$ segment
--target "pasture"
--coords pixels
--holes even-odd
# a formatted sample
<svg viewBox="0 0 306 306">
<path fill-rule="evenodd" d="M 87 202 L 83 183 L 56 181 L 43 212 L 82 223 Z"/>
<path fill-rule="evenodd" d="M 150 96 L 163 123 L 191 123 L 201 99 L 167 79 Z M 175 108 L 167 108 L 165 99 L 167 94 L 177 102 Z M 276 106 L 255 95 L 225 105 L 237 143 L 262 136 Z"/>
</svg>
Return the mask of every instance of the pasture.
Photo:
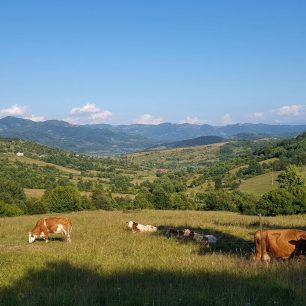
<svg viewBox="0 0 306 306">
<path fill-rule="evenodd" d="M 123 212 L 88 211 L 66 214 L 72 221 L 73 227 L 71 244 L 66 243 L 60 236 L 55 236 L 47 245 L 43 240 L 28 245 L 27 238 L 29 232 L 41 216 L 26 216 L 0 219 L 0 305 L 219 305 L 306 305 L 306 264 L 295 261 L 274 262 L 268 266 L 254 264 L 249 260 L 254 250 L 253 235 L 259 226 L 258 218 L 253 216 L 244 216 L 227 212 L 167 211 L 144 210 Z M 191 241 L 179 241 L 173 238 L 169 239 L 163 235 L 163 229 L 168 227 L 191 228 L 202 233 L 216 235 L 219 241 L 215 246 L 201 246 Z M 306 215 L 267 217 L 263 218 L 265 228 L 295 228 L 306 229 Z M 129 220 L 159 226 L 162 230 L 156 233 L 140 233 L 134 234 L 128 229 L 126 224 Z"/>
</svg>

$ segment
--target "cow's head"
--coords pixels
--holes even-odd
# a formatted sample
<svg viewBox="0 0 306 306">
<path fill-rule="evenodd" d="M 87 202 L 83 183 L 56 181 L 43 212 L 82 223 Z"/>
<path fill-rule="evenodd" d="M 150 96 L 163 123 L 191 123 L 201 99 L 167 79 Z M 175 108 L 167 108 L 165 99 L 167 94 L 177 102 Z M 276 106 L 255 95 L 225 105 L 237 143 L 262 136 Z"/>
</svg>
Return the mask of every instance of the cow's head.
<svg viewBox="0 0 306 306">
<path fill-rule="evenodd" d="M 35 241 L 36 237 L 36 236 L 31 233 L 33 232 L 29 232 L 29 236 L 28 237 L 29 243 L 33 243 Z"/>
<path fill-rule="evenodd" d="M 189 229 L 184 229 L 183 232 L 183 236 L 186 237 L 190 237 L 190 236 L 192 233 L 193 232 Z"/>
<path fill-rule="evenodd" d="M 133 227 L 134 222 L 133 221 L 129 221 L 128 223 L 128 227 L 130 228 L 134 228 Z"/>
</svg>

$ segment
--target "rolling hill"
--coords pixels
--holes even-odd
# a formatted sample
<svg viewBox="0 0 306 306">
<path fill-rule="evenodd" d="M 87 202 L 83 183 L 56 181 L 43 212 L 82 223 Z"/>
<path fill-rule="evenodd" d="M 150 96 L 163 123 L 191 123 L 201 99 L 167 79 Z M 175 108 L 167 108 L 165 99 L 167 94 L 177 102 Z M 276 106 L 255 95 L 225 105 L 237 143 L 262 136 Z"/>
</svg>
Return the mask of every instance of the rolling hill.
<svg viewBox="0 0 306 306">
<path fill-rule="evenodd" d="M 115 132 L 122 132 L 135 135 L 140 135 L 147 138 L 157 140 L 162 143 L 179 141 L 189 139 L 191 139 L 203 136 L 209 136 L 230 137 L 242 134 L 247 134 L 252 135 L 255 139 L 257 135 L 262 136 L 264 135 L 270 137 L 292 137 L 306 131 L 306 125 L 280 125 L 258 124 L 253 124 L 247 123 L 222 126 L 214 126 L 206 124 L 200 125 L 186 124 L 163 123 L 158 125 L 144 125 L 140 124 L 122 125 L 114 126 L 105 124 L 99 125 L 88 125 L 88 127 L 95 128 L 108 129 Z"/>
<path fill-rule="evenodd" d="M 53 147 L 61 148 L 66 150 L 89 154 L 107 155 L 142 150 L 157 143 L 142 136 L 129 134 L 118 131 L 112 131 L 108 129 L 89 128 L 85 126 L 73 125 L 63 121 L 54 120 L 50 120 L 42 122 L 34 122 L 30 120 L 23 119 L 12 117 L 6 117 L 0 120 L 0 137 L 6 137 L 17 138 L 26 140 L 30 140 Z"/>
<path fill-rule="evenodd" d="M 211 143 L 206 141 L 209 137 L 236 138 L 240 139 L 242 134 L 248 139 L 255 139 L 259 137 L 291 137 L 299 134 L 306 130 L 306 125 L 278 125 L 256 124 L 238 124 L 225 126 L 221 126 L 182 124 L 164 123 L 157 125 L 143 125 L 139 124 L 125 125 L 110 125 L 106 124 L 92 125 L 73 125 L 63 121 L 55 120 L 50 120 L 42 122 L 34 122 L 30 120 L 12 117 L 0 118 L 0 137 L 10 137 L 33 141 L 50 146 L 87 154 L 104 155 L 108 155 L 139 151 L 163 144 L 170 147 L 187 146 L 194 145 Z M 179 144 L 174 142 L 187 140 Z"/>
</svg>

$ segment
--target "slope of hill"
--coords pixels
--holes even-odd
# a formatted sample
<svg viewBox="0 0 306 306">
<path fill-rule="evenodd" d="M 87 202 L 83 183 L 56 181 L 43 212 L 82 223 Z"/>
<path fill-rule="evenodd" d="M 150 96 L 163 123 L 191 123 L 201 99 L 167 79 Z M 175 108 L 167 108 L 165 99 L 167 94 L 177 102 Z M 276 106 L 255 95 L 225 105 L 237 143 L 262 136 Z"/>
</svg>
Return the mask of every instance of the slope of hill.
<svg viewBox="0 0 306 306">
<path fill-rule="evenodd" d="M 53 147 L 57 147 L 67 150 L 90 154 L 99 154 L 103 155 L 123 153 L 123 152 L 138 151 L 157 143 L 142 136 L 136 135 L 131 135 L 118 131 L 112 131 L 108 129 L 94 129 L 83 126 L 72 125 L 63 121 L 51 120 L 43 122 L 34 122 L 30 120 L 23 119 L 12 117 L 7 117 L 0 120 L 0 136 L 5 137 L 13 137 L 33 141 Z"/>
<path fill-rule="evenodd" d="M 196 138 L 179 141 L 169 143 L 165 143 L 151 148 L 149 149 L 162 148 L 176 148 L 185 147 L 200 146 L 212 144 L 219 143 L 226 141 L 224 138 L 217 136 L 201 136 Z"/>
<path fill-rule="evenodd" d="M 124 125 L 113 126 L 111 125 L 91 125 L 88 127 L 107 129 L 114 131 L 140 135 L 151 139 L 155 139 L 161 142 L 171 142 L 184 140 L 204 136 L 210 136 L 231 137 L 240 134 L 252 134 L 256 139 L 256 135 L 264 135 L 272 137 L 289 137 L 296 136 L 306 130 L 306 125 L 279 125 L 257 124 L 251 124 L 247 123 L 243 124 L 238 124 L 223 126 L 212 126 L 207 124 L 201 125 L 183 124 L 164 123 L 157 125 L 144 125 L 140 124 Z"/>
<path fill-rule="evenodd" d="M 139 151 L 163 143 L 174 142 L 206 136 L 231 137 L 237 135 L 252 135 L 252 139 L 256 139 L 258 135 L 265 135 L 269 137 L 285 137 L 297 135 L 306 130 L 306 125 L 299 125 L 295 126 L 283 125 L 249 124 L 238 124 L 219 127 L 207 125 L 176 124 L 168 123 L 164 123 L 157 125 L 142 125 L 138 124 L 113 126 L 108 124 L 92 125 L 73 125 L 63 121 L 54 120 L 50 120 L 43 122 L 34 122 L 29 120 L 12 117 L 0 118 L 0 136 L 5 137 L 13 137 L 33 141 L 50 146 L 83 153 L 105 155 L 116 154 Z"/>
</svg>

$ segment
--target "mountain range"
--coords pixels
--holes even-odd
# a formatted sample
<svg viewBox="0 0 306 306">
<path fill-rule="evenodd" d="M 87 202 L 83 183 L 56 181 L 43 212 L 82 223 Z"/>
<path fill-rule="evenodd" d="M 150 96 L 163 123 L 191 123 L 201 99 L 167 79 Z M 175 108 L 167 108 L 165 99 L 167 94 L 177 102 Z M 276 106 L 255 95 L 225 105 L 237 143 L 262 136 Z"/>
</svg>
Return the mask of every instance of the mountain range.
<svg viewBox="0 0 306 306">
<path fill-rule="evenodd" d="M 55 120 L 50 120 L 42 122 L 34 122 L 30 120 L 13 117 L 0 118 L 0 137 L 9 137 L 30 140 L 53 147 L 61 148 L 66 150 L 89 154 L 110 155 L 143 150 L 145 149 L 162 145 L 166 147 L 172 147 L 171 143 L 175 143 L 175 147 L 181 144 L 175 142 L 185 141 L 182 145 L 186 146 L 207 141 L 209 138 L 200 138 L 203 136 L 216 136 L 224 138 L 231 138 L 237 135 L 242 135 L 246 138 L 256 138 L 256 135 L 268 137 L 293 137 L 306 131 L 306 125 L 284 125 L 250 124 L 248 123 L 223 126 L 200 125 L 184 124 L 164 123 L 157 125 L 143 125 L 139 124 L 123 125 L 96 124 L 90 125 L 74 125 L 63 121 Z M 222 140 L 216 138 L 217 142 Z"/>
</svg>

